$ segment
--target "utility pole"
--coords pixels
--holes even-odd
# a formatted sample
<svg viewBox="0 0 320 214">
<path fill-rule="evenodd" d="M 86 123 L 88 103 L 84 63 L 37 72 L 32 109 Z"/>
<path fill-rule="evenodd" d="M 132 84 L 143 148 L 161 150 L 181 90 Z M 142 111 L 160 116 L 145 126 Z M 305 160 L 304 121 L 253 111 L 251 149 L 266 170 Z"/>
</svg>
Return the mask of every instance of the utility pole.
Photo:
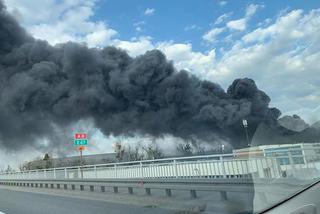
<svg viewBox="0 0 320 214">
<path fill-rule="evenodd" d="M 248 147 L 252 146 L 250 144 L 248 132 L 248 123 L 246 119 L 243 119 L 242 122 L 243 126 L 244 126 L 246 138 L 247 144 Z"/>
<path fill-rule="evenodd" d="M 83 172 L 82 168 L 83 162 L 83 157 L 82 156 L 84 155 L 82 155 L 84 148 L 84 146 L 80 146 L 79 148 L 80 156 L 80 165 L 81 179 L 83 179 Z"/>
<path fill-rule="evenodd" d="M 82 168 L 82 150 L 83 149 L 79 148 L 80 152 L 80 165 Z"/>
</svg>

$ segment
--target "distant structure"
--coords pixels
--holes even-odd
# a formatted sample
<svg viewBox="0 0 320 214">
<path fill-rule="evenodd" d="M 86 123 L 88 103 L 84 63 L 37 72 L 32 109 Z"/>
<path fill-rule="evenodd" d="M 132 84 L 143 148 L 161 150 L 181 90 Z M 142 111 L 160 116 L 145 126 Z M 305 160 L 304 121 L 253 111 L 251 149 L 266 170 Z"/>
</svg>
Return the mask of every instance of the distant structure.
<svg viewBox="0 0 320 214">
<path fill-rule="evenodd" d="M 251 157 L 249 158 L 262 157 L 276 157 L 277 161 L 280 165 L 301 164 L 306 164 L 318 161 L 320 161 L 320 143 L 299 143 L 295 144 L 291 144 L 269 145 L 261 145 L 253 147 L 234 150 L 233 151 L 236 158 L 246 158 Z"/>
<path fill-rule="evenodd" d="M 29 170 L 38 169 L 53 168 L 62 167 L 75 166 L 79 166 L 80 164 L 80 160 L 79 156 L 74 156 L 59 158 L 50 158 L 48 154 L 46 154 L 43 160 L 36 160 L 28 162 L 21 167 L 22 170 Z M 88 165 L 101 164 L 117 162 L 117 160 L 116 153 L 106 153 L 102 154 L 88 155 L 83 155 L 82 158 L 83 165 Z"/>
</svg>

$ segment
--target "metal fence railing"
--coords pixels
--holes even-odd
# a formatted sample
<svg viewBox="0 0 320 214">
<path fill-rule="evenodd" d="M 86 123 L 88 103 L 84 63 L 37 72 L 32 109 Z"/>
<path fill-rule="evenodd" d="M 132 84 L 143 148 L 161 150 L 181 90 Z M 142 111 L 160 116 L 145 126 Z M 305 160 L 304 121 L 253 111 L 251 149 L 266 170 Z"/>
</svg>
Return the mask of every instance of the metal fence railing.
<svg viewBox="0 0 320 214">
<path fill-rule="evenodd" d="M 0 180 L 11 179 L 80 179 L 91 179 L 95 178 L 104 179 L 115 179 L 119 178 L 123 179 L 134 178 L 187 178 L 244 178 L 250 176 L 261 178 L 269 178 L 292 177 L 303 179 L 320 178 L 320 154 L 308 154 L 305 152 L 296 152 L 299 150 L 285 150 L 280 153 L 272 153 L 250 156 L 250 151 L 245 157 L 238 154 L 231 154 L 209 155 L 185 157 L 149 160 L 103 164 L 79 166 L 75 167 L 65 167 L 24 171 L 7 173 L 0 173 Z"/>
</svg>

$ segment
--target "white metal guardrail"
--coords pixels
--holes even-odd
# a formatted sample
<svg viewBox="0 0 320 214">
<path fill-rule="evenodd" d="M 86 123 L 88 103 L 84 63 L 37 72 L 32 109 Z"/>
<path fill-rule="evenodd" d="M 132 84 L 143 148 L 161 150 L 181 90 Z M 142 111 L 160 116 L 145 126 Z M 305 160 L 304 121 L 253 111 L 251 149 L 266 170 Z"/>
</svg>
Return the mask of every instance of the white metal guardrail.
<svg viewBox="0 0 320 214">
<path fill-rule="evenodd" d="M 214 180 L 202 179 L 193 180 L 189 179 L 149 179 L 143 182 L 139 179 L 105 179 L 101 180 L 97 179 L 66 179 L 44 180 L 38 179 L 34 180 L 30 179 L 22 180 L 0 180 L 0 185 L 5 185 L 21 187 L 41 188 L 60 189 L 68 190 L 66 189 L 84 191 L 89 188 L 89 191 L 98 191 L 105 192 L 112 188 L 114 193 L 118 193 L 120 188 L 127 188 L 129 194 L 133 194 L 134 189 L 144 189 L 147 195 L 151 195 L 152 190 L 164 190 L 166 197 L 172 197 L 172 191 L 178 190 L 189 191 L 192 199 L 197 198 L 197 191 L 218 192 L 220 193 L 221 200 L 228 200 L 227 192 L 238 192 L 253 193 L 253 187 L 252 180 L 248 179 L 219 179 L 215 181 Z M 260 192 L 264 194 L 261 190 Z"/>
<path fill-rule="evenodd" d="M 268 193 L 276 194 L 275 192 L 270 190 L 270 180 L 273 186 L 277 186 L 278 191 L 276 195 L 289 195 L 297 189 L 302 187 L 306 184 L 301 184 L 300 180 L 292 179 L 277 179 L 276 181 L 269 179 L 259 179 L 254 181 L 248 178 L 229 178 L 227 179 L 146 179 L 142 183 L 140 179 L 85 179 L 87 180 L 80 179 L 57 179 L 53 180 L 47 179 L 5 180 L 0 180 L 0 185 L 4 185 L 37 188 L 63 189 L 78 190 L 83 191 L 87 190 L 92 191 L 110 192 L 112 188 L 114 193 L 119 193 L 119 188 L 123 189 L 126 188 L 129 194 L 133 194 L 134 189 L 144 189 L 147 195 L 151 195 L 151 190 L 165 190 L 165 196 L 172 197 L 172 191 L 178 190 L 189 191 L 191 198 L 197 198 L 197 191 L 214 192 L 219 192 L 222 200 L 227 200 L 227 192 L 257 193 L 261 197 L 265 198 Z"/>
<path fill-rule="evenodd" d="M 286 150 L 266 156 L 265 154 L 257 155 L 249 157 L 242 157 L 244 155 L 234 154 L 209 155 L 151 160 L 92 165 L 33 170 L 0 174 L 0 180 L 11 179 L 21 180 L 28 179 L 126 179 L 141 178 L 145 179 L 152 178 L 164 178 L 168 179 L 179 178 L 187 179 L 188 178 L 241 178 L 253 175 L 258 178 L 269 178 L 292 177 L 303 179 L 307 175 L 308 179 L 320 177 L 320 155 L 316 154 L 310 155 L 295 149 L 296 150 Z"/>
<path fill-rule="evenodd" d="M 227 192 L 240 193 L 238 192 L 252 194 L 254 193 L 265 202 L 267 202 L 267 195 L 272 193 L 272 198 L 287 196 L 292 194 L 298 190 L 310 185 L 314 181 L 304 182 L 293 178 L 267 179 L 257 179 L 253 181 L 251 178 L 203 179 L 199 178 L 195 179 L 175 179 L 148 179 L 144 180 L 138 179 L 26 179 L 22 180 L 20 179 L 0 180 L 0 185 L 4 185 L 22 187 L 57 189 L 72 190 L 109 192 L 118 193 L 120 189 L 127 189 L 128 193 L 132 194 L 136 191 L 141 191 L 142 188 L 147 195 L 151 195 L 151 192 L 157 190 L 164 190 L 164 192 L 167 197 L 171 197 L 174 191 L 189 191 L 190 195 L 192 199 L 197 198 L 197 192 L 216 192 L 220 194 L 221 201 L 228 200 Z M 270 190 L 270 185 L 278 191 Z"/>
</svg>

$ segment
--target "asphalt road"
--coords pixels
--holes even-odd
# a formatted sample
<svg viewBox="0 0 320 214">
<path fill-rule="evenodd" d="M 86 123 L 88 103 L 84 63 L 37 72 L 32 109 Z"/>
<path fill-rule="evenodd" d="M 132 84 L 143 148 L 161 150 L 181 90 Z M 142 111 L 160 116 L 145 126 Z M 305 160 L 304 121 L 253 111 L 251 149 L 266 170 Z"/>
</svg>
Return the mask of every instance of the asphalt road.
<svg viewBox="0 0 320 214">
<path fill-rule="evenodd" d="M 75 214 L 97 214 L 101 213 L 112 214 L 174 214 L 195 214 L 200 212 L 191 212 L 196 210 L 200 207 L 205 207 L 205 211 L 200 214 L 222 214 L 239 213 L 243 211 L 252 209 L 253 194 L 234 192 L 228 192 L 228 201 L 221 201 L 220 192 L 200 191 L 197 192 L 197 199 L 191 199 L 189 191 L 173 191 L 172 197 L 166 197 L 163 190 L 152 189 L 151 196 L 146 195 L 143 188 L 135 188 L 133 194 L 129 196 L 127 188 L 119 188 L 119 193 L 114 194 L 111 188 L 107 188 L 105 192 L 96 191 L 92 192 L 86 187 L 83 192 L 79 189 L 73 190 L 68 190 L 45 188 L 6 186 L 0 186 L 0 213 L 11 214 Z"/>
<path fill-rule="evenodd" d="M 129 205 L 109 202 L 96 200 L 90 200 L 78 198 L 58 196 L 52 195 L 35 193 L 15 191 L 4 189 L 0 189 L 0 213 L 11 214 L 150 214 L 170 214 L 175 212 L 171 210 L 167 210 L 159 208 L 145 207 L 133 205 Z"/>
</svg>

